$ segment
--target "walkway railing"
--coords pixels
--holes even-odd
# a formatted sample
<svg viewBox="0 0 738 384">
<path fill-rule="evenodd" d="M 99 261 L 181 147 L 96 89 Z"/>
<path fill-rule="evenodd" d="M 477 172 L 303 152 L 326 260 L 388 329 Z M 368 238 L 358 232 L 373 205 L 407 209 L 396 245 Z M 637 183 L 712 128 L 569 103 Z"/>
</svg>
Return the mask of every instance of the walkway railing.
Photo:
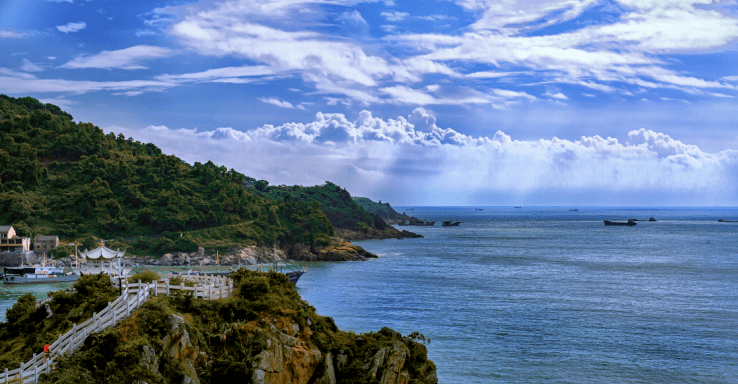
<svg viewBox="0 0 738 384">
<path fill-rule="evenodd" d="M 114 326 L 131 315 L 136 310 L 142 306 L 150 297 L 165 294 L 169 295 L 173 291 L 192 292 L 193 297 L 207 299 L 218 299 L 228 297 L 233 293 L 233 283 L 231 279 L 217 276 L 181 276 L 195 282 L 194 287 L 187 287 L 184 282 L 179 285 L 171 285 L 167 279 L 149 283 L 130 283 L 126 281 L 122 283 L 123 293 L 99 313 L 94 313 L 93 317 L 79 325 L 74 324 L 71 330 L 61 336 L 51 345 L 49 355 L 34 353 L 33 357 L 27 363 L 21 363 L 19 368 L 14 370 L 5 369 L 0 374 L 0 383 L 37 383 L 40 373 L 49 373 L 52 365 L 57 358 L 71 353 L 81 346 L 90 334 L 101 331 Z"/>
</svg>

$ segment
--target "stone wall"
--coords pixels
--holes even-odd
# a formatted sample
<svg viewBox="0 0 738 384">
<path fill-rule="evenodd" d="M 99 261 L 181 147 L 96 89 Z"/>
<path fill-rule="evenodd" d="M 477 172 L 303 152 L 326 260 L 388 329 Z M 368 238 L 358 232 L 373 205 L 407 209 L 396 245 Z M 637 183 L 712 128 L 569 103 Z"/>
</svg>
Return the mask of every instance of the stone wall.
<svg viewBox="0 0 738 384">
<path fill-rule="evenodd" d="M 16 267 L 22 264 L 26 264 L 26 265 L 35 263 L 37 260 L 32 251 L 23 253 L 9 252 L 0 252 L 0 267 Z"/>
</svg>

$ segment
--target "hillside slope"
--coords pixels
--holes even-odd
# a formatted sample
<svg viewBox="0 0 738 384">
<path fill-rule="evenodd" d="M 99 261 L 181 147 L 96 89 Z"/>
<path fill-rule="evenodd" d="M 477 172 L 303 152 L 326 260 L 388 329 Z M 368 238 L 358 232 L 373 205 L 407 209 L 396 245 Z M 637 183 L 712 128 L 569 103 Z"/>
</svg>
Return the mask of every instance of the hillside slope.
<svg viewBox="0 0 738 384">
<path fill-rule="evenodd" d="M 260 197 L 245 189 L 245 175 L 210 162 L 190 165 L 175 156 L 165 155 L 154 145 L 111 133 L 106 134 L 99 128 L 89 123 L 77 123 L 57 106 L 41 103 L 30 97 L 16 99 L 0 94 L 0 223 L 13 225 L 21 235 L 54 234 L 70 240 L 94 236 L 100 238 L 139 238 L 135 244 L 129 244 L 129 250 L 158 254 L 175 251 L 195 252 L 198 244 L 188 235 L 189 231 L 226 227 L 224 231 L 209 231 L 211 238 L 231 241 L 235 245 L 304 243 L 313 247 L 316 243 L 327 244 L 333 234 L 333 228 L 318 204 L 284 199 L 277 201 Z"/>
</svg>

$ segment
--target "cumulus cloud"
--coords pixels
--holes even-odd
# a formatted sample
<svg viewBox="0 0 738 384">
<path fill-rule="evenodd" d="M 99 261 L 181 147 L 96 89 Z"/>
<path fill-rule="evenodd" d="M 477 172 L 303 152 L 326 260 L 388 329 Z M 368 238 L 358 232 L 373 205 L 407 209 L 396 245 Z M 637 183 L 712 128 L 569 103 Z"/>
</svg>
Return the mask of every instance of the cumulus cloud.
<svg viewBox="0 0 738 384">
<path fill-rule="evenodd" d="M 85 22 L 71 22 L 67 24 L 55 27 L 60 31 L 66 33 L 74 33 L 86 28 L 86 26 L 87 26 Z"/>
<path fill-rule="evenodd" d="M 406 117 L 383 119 L 375 117 L 368 111 L 363 111 L 352 121 L 342 114 L 317 113 L 315 120 L 307 123 L 288 123 L 277 126 L 268 125 L 244 131 L 222 128 L 212 131 L 155 127 L 131 132 L 136 138 L 154 142 L 191 162 L 212 160 L 254 177 L 265 178 L 274 183 L 313 185 L 329 179 L 349 189 L 353 194 L 389 196 L 398 203 L 431 204 L 496 204 L 484 196 L 519 199 L 523 196 L 539 197 L 538 204 L 545 202 L 546 195 L 569 197 L 593 191 L 602 196 L 612 193 L 659 196 L 673 203 L 705 205 L 734 204 L 738 202 L 738 151 L 730 150 L 712 154 L 662 133 L 646 129 L 631 131 L 626 143 L 610 137 L 584 136 L 577 140 L 558 139 L 518 140 L 500 131 L 489 137 L 471 137 L 451 128 L 438 128 L 434 115 L 419 107 Z M 609 204 L 613 201 L 595 201 L 589 204 Z M 624 204 L 636 204 L 640 201 L 623 201 Z M 291 161 L 275 161 L 288 157 Z M 569 200 L 570 205 L 582 203 Z"/>
<path fill-rule="evenodd" d="M 166 57 L 170 56 L 175 52 L 170 49 L 161 47 L 143 45 L 136 46 L 114 51 L 103 51 L 94 55 L 82 55 L 66 63 L 59 67 L 73 69 L 92 68 L 111 69 L 115 68 L 122 69 L 145 69 L 146 67 L 140 64 L 140 61 L 147 59 Z"/>
</svg>

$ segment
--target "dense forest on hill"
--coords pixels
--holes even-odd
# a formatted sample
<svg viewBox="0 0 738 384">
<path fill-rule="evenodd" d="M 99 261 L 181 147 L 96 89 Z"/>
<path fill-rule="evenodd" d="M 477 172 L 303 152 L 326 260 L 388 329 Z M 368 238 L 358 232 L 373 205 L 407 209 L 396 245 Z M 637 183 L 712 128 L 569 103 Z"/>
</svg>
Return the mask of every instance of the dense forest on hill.
<svg viewBox="0 0 738 384">
<path fill-rule="evenodd" d="M 278 201 L 286 199 L 293 199 L 300 202 L 320 203 L 326 216 L 334 227 L 356 231 L 360 231 L 372 228 L 380 230 L 385 229 L 387 225 L 380 216 L 368 212 L 355 202 L 349 193 L 344 189 L 333 183 L 327 181 L 322 185 L 309 187 L 297 186 L 269 186 L 267 181 L 248 178 L 247 185 L 253 185 L 257 195 L 270 199 Z"/>
<path fill-rule="evenodd" d="M 121 241 L 135 237 L 140 239 L 127 247 L 156 254 L 172 251 L 193 251 L 198 246 L 188 237 L 188 232 L 217 227 L 228 228 L 221 233 L 238 245 L 279 243 L 284 244 L 325 242 L 333 233 L 333 228 L 318 204 L 286 198 L 274 200 L 258 196 L 245 188 L 246 176 L 210 162 L 191 165 L 174 156 L 164 154 L 154 145 L 111 133 L 106 134 L 93 124 L 73 122 L 71 115 L 50 104 L 43 104 L 31 97 L 17 98 L 0 95 L 0 223 L 13 225 L 20 235 L 56 235 L 69 240 L 93 236 Z M 218 237 L 218 231 L 211 231 L 211 236 Z"/>
</svg>

